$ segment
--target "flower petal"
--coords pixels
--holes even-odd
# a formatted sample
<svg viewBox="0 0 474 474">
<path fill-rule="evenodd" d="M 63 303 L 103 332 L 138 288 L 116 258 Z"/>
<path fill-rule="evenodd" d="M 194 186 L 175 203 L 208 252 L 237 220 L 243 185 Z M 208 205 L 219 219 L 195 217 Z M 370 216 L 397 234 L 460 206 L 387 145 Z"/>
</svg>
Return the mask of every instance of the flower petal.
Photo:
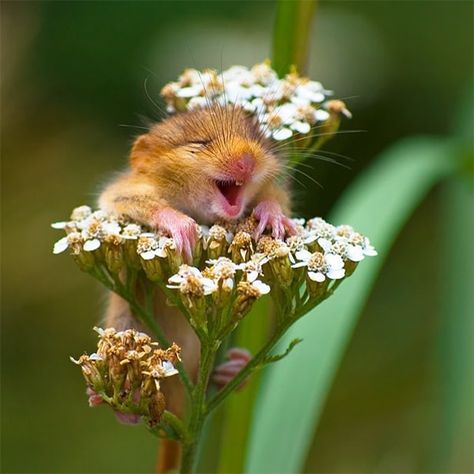
<svg viewBox="0 0 474 474">
<path fill-rule="evenodd" d="M 153 250 L 150 250 L 140 253 L 140 257 L 145 260 L 152 260 L 156 255 L 155 251 Z"/>
<path fill-rule="evenodd" d="M 333 269 L 340 269 L 344 267 L 344 263 L 342 258 L 338 255 L 332 254 L 326 254 L 325 256 L 325 260 L 328 265 Z"/>
<path fill-rule="evenodd" d="M 53 254 L 57 254 L 61 253 L 67 249 L 68 247 L 68 242 L 67 237 L 64 237 L 62 238 L 54 244 L 53 250 Z"/>
<path fill-rule="evenodd" d="M 343 269 L 329 269 L 329 270 L 327 273 L 327 277 L 331 279 L 340 279 L 344 278 L 345 274 L 345 270 Z"/>
<path fill-rule="evenodd" d="M 271 289 L 269 285 L 266 284 L 259 280 L 255 280 L 252 284 L 253 287 L 258 290 L 261 295 L 267 294 L 269 293 Z"/>
<path fill-rule="evenodd" d="M 282 128 L 273 132 L 272 135 L 273 138 L 278 141 L 282 141 L 287 139 L 291 137 L 293 135 L 292 131 L 288 128 Z"/>
<path fill-rule="evenodd" d="M 319 272 L 310 272 L 312 271 L 308 272 L 308 277 L 313 281 L 320 282 L 320 283 L 325 281 L 325 276 L 323 273 Z"/>
<path fill-rule="evenodd" d="M 364 254 L 362 248 L 359 246 L 355 246 L 351 244 L 346 245 L 346 252 L 347 256 L 351 261 L 356 262 L 362 261 L 364 258 Z"/>
<path fill-rule="evenodd" d="M 98 239 L 92 239 L 86 241 L 83 246 L 84 251 L 90 252 L 95 250 L 99 248 L 101 244 L 100 240 Z"/>
</svg>

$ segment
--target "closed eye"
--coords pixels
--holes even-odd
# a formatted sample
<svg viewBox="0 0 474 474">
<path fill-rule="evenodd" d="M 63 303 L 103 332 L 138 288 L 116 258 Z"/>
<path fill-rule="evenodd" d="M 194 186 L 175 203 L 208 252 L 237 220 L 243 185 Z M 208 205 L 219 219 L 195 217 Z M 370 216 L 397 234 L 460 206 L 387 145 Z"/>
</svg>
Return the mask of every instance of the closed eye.
<svg viewBox="0 0 474 474">
<path fill-rule="evenodd" d="M 189 144 L 196 145 L 200 145 L 205 146 L 209 145 L 212 141 L 211 139 L 201 139 L 197 140 L 193 140 L 189 142 Z"/>
</svg>

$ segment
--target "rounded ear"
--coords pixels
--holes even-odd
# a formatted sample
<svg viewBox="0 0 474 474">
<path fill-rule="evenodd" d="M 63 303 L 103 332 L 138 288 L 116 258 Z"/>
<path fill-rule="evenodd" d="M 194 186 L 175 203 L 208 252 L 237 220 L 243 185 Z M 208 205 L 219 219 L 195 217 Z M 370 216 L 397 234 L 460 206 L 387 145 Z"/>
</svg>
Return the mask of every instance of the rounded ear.
<svg viewBox="0 0 474 474">
<path fill-rule="evenodd" d="M 135 169 L 145 168 L 149 165 L 152 158 L 152 137 L 148 133 L 140 136 L 136 139 L 132 147 L 129 160 L 132 168 Z"/>
</svg>

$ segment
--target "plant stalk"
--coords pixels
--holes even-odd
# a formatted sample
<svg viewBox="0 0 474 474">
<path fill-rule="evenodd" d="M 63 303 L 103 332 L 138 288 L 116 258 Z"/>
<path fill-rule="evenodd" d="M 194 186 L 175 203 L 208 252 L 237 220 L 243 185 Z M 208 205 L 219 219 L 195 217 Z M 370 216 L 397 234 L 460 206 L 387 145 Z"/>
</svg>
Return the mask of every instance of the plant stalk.
<svg viewBox="0 0 474 474">
<path fill-rule="evenodd" d="M 279 0 L 278 4 L 274 29 L 272 59 L 274 68 L 281 78 L 290 71 L 292 66 L 296 67 L 299 73 L 306 73 L 306 69 L 309 49 L 309 38 L 311 30 L 311 25 L 316 4 L 316 0 Z"/>
<path fill-rule="evenodd" d="M 188 428 L 188 440 L 183 443 L 183 454 L 180 472 L 184 474 L 188 474 L 193 472 L 196 464 L 196 459 L 203 426 L 208 413 L 206 407 L 206 393 L 211 373 L 213 369 L 216 352 L 215 345 L 210 341 L 202 341 L 201 348 L 201 354 L 198 380 L 193 390 L 192 394 L 191 411 Z"/>
</svg>

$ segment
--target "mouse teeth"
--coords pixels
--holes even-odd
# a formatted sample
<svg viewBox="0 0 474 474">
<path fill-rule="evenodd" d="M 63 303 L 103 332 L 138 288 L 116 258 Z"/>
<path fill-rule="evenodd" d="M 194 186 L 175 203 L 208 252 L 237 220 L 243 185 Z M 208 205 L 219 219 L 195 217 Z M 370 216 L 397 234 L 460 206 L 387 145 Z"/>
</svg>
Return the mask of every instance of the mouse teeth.
<svg viewBox="0 0 474 474">
<path fill-rule="evenodd" d="M 238 186 L 242 186 L 243 184 L 243 182 L 241 181 L 235 181 L 235 185 Z"/>
</svg>

